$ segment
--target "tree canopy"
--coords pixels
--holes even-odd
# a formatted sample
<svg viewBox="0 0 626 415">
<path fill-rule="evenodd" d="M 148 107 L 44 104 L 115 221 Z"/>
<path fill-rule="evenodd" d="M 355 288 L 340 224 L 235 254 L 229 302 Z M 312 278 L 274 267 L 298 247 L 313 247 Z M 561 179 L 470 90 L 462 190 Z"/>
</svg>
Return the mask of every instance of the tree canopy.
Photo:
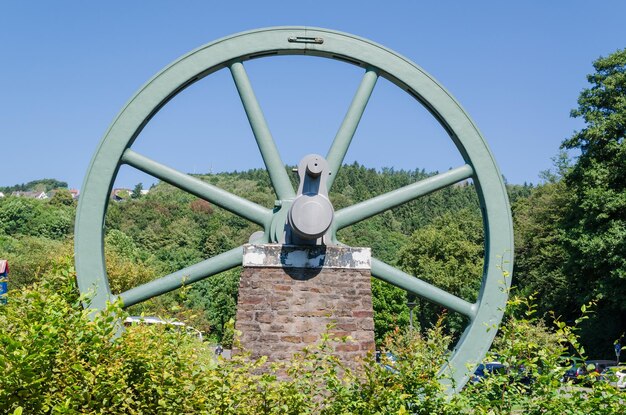
<svg viewBox="0 0 626 415">
<path fill-rule="evenodd" d="M 595 72 L 586 77 L 591 85 L 582 91 L 578 100 L 578 106 L 570 115 L 585 120 L 585 127 L 563 142 L 562 147 L 568 149 L 578 149 L 581 153 L 570 172 L 565 177 L 567 186 L 571 189 L 571 196 L 564 222 L 565 244 L 568 254 L 565 270 L 571 279 L 571 285 L 580 302 L 597 300 L 599 308 L 606 310 L 602 314 L 611 316 L 610 321 L 603 321 L 595 337 L 606 346 L 618 337 L 626 322 L 626 220 L 626 144 L 624 140 L 626 132 L 626 48 L 593 62 Z M 599 319 L 592 319 L 596 325 Z"/>
<path fill-rule="evenodd" d="M 51 190 L 62 188 L 67 188 L 68 186 L 67 182 L 56 180 L 58 179 L 39 179 L 23 184 L 19 184 L 11 186 L 0 187 L 0 192 L 6 193 L 10 193 L 14 191 L 40 191 L 47 192 Z"/>
</svg>

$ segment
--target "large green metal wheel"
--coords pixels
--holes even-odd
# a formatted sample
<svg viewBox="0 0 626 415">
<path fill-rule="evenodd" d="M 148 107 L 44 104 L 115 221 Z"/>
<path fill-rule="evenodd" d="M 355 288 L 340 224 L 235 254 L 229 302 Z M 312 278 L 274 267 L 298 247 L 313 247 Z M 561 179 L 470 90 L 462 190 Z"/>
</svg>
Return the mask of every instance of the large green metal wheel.
<svg viewBox="0 0 626 415">
<path fill-rule="evenodd" d="M 239 247 L 143 285 L 116 295 L 111 294 L 105 268 L 104 245 L 104 221 L 109 195 L 121 164 L 131 166 L 234 213 L 261 226 L 265 230 L 258 242 L 280 242 L 288 208 L 296 196 L 245 71 L 244 63 L 251 58 L 270 58 L 275 55 L 306 55 L 340 60 L 363 68 L 363 78 L 326 158 L 331 173 L 327 183 L 329 189 L 343 160 L 378 77 L 385 78 L 412 96 L 429 110 L 448 133 L 464 160 L 464 164 L 445 172 L 335 212 L 329 235 L 331 240 L 338 243 L 335 232 L 372 216 L 463 180 L 472 178 L 481 205 L 485 234 L 484 270 L 478 300 L 471 303 L 378 260 L 372 259 L 372 275 L 467 317 L 469 323 L 442 370 L 449 378 L 443 381 L 451 393 L 463 387 L 473 369 L 484 357 L 491 344 L 506 304 L 512 266 L 513 236 L 510 209 L 504 183 L 493 156 L 477 128 L 455 99 L 427 73 L 409 60 L 382 46 L 355 36 L 328 30 L 299 27 L 282 27 L 256 30 L 235 35 L 213 42 L 191 52 L 167 67 L 144 85 L 122 110 L 104 136 L 91 162 L 82 190 L 76 221 L 75 242 L 76 266 L 79 288 L 82 293 L 92 293 L 91 309 L 103 309 L 108 301 L 118 298 L 127 307 L 242 264 L 243 249 Z M 132 150 L 133 142 L 150 119 L 174 96 L 200 79 L 224 68 L 229 69 L 240 96 L 281 208 L 277 210 L 268 209 L 152 160 Z"/>
</svg>

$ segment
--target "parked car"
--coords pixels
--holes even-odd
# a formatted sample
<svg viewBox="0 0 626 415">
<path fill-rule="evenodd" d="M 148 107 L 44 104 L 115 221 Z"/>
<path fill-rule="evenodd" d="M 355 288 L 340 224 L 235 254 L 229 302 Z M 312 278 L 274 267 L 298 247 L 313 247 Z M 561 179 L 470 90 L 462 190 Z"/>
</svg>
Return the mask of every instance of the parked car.
<svg viewBox="0 0 626 415">
<path fill-rule="evenodd" d="M 495 362 L 482 363 L 477 367 L 474 373 L 470 378 L 470 381 L 474 383 L 482 381 L 486 377 L 495 374 L 505 374 L 509 371 L 506 366 L 500 362 L 494 361 Z"/>
<path fill-rule="evenodd" d="M 534 375 L 523 365 L 519 365 L 517 372 L 513 377 L 514 381 L 519 383 L 528 387 L 534 383 L 535 379 Z M 535 369 L 541 374 L 541 368 Z"/>
<path fill-rule="evenodd" d="M 612 385 L 622 390 L 626 390 L 626 366 L 607 366 L 602 372 L 599 378 L 599 380 L 607 382 Z"/>
<path fill-rule="evenodd" d="M 128 316 L 124 321 L 124 326 L 130 326 L 136 324 L 161 324 L 165 325 L 184 331 L 189 334 L 197 338 L 201 341 L 203 340 L 202 332 L 193 327 L 189 326 L 182 322 L 178 321 L 170 321 L 164 320 L 158 317 L 148 316 Z"/>
<path fill-rule="evenodd" d="M 397 361 L 397 357 L 393 353 L 389 351 L 386 352 L 376 351 L 375 358 L 376 358 L 376 362 L 388 371 L 395 374 L 399 372 L 394 366 Z"/>
<path fill-rule="evenodd" d="M 610 366 L 614 366 L 616 361 L 612 360 L 590 360 L 586 362 L 588 366 L 592 365 L 594 366 L 593 370 L 594 370 L 598 373 L 600 373 L 605 369 Z"/>
<path fill-rule="evenodd" d="M 605 368 L 614 363 L 614 361 L 606 360 L 588 360 L 588 361 L 577 363 L 576 361 L 565 373 L 562 382 L 567 382 L 571 381 L 574 385 L 583 382 L 583 380 L 590 383 L 592 376 L 599 376 Z"/>
<path fill-rule="evenodd" d="M 587 373 L 585 364 L 578 365 L 574 364 L 564 373 L 564 377 L 560 380 L 563 382 L 572 382 L 573 384 L 580 383 L 582 379 Z"/>
</svg>

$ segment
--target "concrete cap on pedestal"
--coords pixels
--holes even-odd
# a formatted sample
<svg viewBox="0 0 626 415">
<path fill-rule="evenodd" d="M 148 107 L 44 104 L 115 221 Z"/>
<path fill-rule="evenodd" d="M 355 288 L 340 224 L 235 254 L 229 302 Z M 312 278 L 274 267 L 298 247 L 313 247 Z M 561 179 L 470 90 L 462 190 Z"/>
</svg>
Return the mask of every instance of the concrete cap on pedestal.
<svg viewBox="0 0 626 415">
<path fill-rule="evenodd" d="M 370 248 L 339 246 L 301 246 L 274 244 L 245 244 L 244 248 L 243 267 L 271 267 L 294 268 L 334 268 L 357 269 L 371 269 L 371 252 Z"/>
</svg>

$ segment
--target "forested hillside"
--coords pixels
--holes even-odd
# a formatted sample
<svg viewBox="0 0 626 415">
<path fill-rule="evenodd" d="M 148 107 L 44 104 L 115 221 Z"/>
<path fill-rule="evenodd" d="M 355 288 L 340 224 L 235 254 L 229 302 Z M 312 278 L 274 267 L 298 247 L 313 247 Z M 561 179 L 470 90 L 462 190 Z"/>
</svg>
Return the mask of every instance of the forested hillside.
<svg viewBox="0 0 626 415">
<path fill-rule="evenodd" d="M 581 151 L 573 161 L 564 152 L 556 158 L 554 170 L 544 173 L 541 185 L 508 185 L 514 220 L 516 250 L 513 288 L 524 294 L 537 294 L 539 314 L 552 312 L 569 322 L 577 318 L 583 305 L 591 306 L 592 314 L 582 325 L 582 340 L 590 357 L 613 358 L 613 343 L 624 335 L 626 328 L 626 148 L 626 50 L 594 62 L 596 72 L 588 77 L 591 86 L 582 92 L 572 116 L 584 118 L 585 127 L 563 142 L 564 149 Z M 161 182 L 144 195 L 137 192 L 123 202 L 110 202 L 106 222 L 106 259 L 112 290 L 118 292 L 206 259 L 246 242 L 258 227 L 219 208 Z M 340 231 L 339 239 L 348 245 L 372 247 L 373 255 L 471 301 L 476 297 L 483 264 L 484 237 L 479 207 L 473 183 L 467 182 L 439 191 Z M 49 201 L 6 196 L 0 199 L 0 257 L 10 260 L 12 289 L 21 289 L 47 272 L 53 258 L 71 254 L 75 202 L 59 191 Z M 229 337 L 229 322 L 235 315 L 239 270 L 235 269 L 134 307 L 130 312 L 182 317 L 220 342 Z M 341 168 L 330 196 L 336 210 L 419 180 L 433 173 L 422 171 L 373 170 L 355 163 Z M 202 175 L 198 178 L 270 208 L 275 199 L 265 170 Z M 379 340 L 390 330 L 408 325 L 407 293 L 374 279 L 373 285 L 376 335 Z M 443 310 L 416 299 L 416 325 L 423 331 L 430 327 Z M 464 325 L 461 317 L 449 315 L 447 329 L 454 334 Z M 61 182 L 48 179 L 33 183 L 37 186 Z M 3 189 L 32 190 L 24 184 Z"/>
<path fill-rule="evenodd" d="M 157 183 L 147 195 L 120 202 L 111 201 L 107 212 L 105 245 L 108 273 L 113 293 L 119 292 L 201 261 L 245 243 L 258 227 L 209 203 L 164 183 Z M 352 246 L 371 246 L 374 256 L 434 283 L 450 292 L 473 301 L 478 291 L 483 262 L 483 231 L 475 189 L 470 182 L 443 190 L 345 229 L 338 235 L 341 241 Z M 46 272 L 55 257 L 71 255 L 75 202 L 63 198 L 60 191 L 48 201 L 18 197 L 0 198 L 0 255 L 11 263 L 11 288 L 16 289 L 31 284 Z M 239 269 L 235 269 L 131 308 L 133 314 L 143 313 L 183 319 L 205 332 L 216 341 L 229 341 L 236 309 Z M 354 164 L 342 168 L 330 195 L 334 205 L 338 209 L 430 176 L 424 171 L 375 170 Z M 406 292 L 373 278 L 376 335 L 380 341 L 388 331 L 410 324 Z M 257 170 L 197 176 L 203 180 L 269 208 L 275 200 L 266 170 Z M 415 325 L 426 331 L 442 312 L 441 308 L 417 299 Z M 552 184 L 547 184 L 536 189 L 531 186 L 509 186 L 517 211 Z M 451 313 L 447 329 L 456 332 L 464 326 L 462 318 Z"/>
</svg>

